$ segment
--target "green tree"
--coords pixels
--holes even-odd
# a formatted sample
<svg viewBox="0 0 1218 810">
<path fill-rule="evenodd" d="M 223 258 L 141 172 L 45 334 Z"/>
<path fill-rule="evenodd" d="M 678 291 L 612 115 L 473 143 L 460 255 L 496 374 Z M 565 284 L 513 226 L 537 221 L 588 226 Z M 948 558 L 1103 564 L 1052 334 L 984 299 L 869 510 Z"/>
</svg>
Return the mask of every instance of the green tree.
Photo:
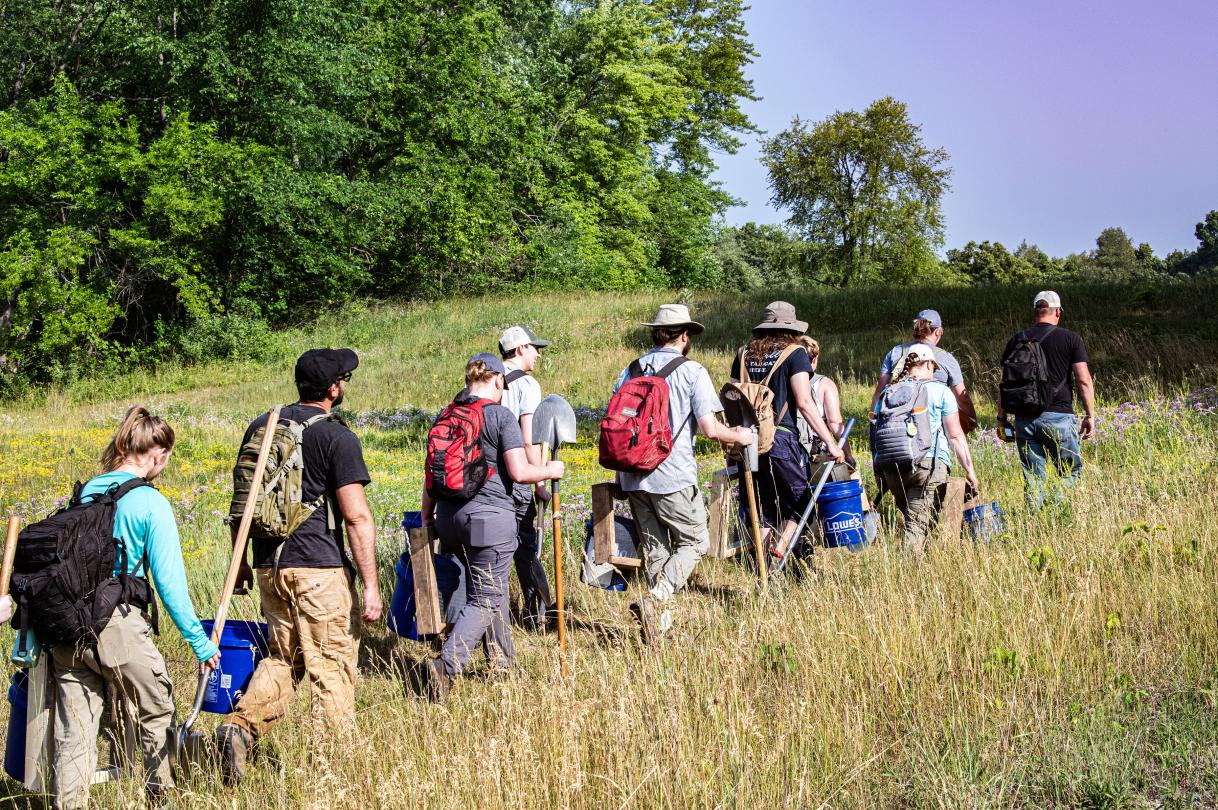
<svg viewBox="0 0 1218 810">
<path fill-rule="evenodd" d="M 1137 252 L 1130 238 L 1122 228 L 1116 227 L 1104 228 L 1096 240 L 1096 248 L 1092 255 L 1096 269 L 1102 278 L 1109 279 L 1129 278 L 1137 274 L 1138 260 Z"/>
<path fill-rule="evenodd" d="M 907 278 L 928 267 L 938 267 L 932 252 L 942 244 L 944 227 L 940 201 L 949 186 L 951 173 L 945 149 L 927 147 L 922 140 L 920 126 L 910 120 L 906 105 L 890 97 L 873 102 L 864 112 L 838 112 L 809 127 L 796 116 L 789 129 L 763 143 L 763 162 L 768 171 L 773 203 L 792 212 L 788 222 L 822 251 L 822 265 L 826 270 L 826 280 L 847 286 L 869 280 L 895 280 Z"/>
<path fill-rule="evenodd" d="M 975 284 L 1011 284 L 1024 283 L 1036 278 L 1038 274 L 1037 268 L 1025 259 L 1012 254 L 999 242 L 984 241 L 980 243 L 971 241 L 962 248 L 947 251 L 947 264 L 948 269 L 963 276 Z"/>
</svg>

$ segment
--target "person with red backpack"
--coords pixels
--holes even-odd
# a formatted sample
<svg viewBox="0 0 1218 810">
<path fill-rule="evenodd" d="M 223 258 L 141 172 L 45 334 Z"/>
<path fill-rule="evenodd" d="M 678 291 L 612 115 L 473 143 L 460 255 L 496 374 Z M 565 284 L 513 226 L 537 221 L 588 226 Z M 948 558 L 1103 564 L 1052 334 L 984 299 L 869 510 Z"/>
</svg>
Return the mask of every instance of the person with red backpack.
<svg viewBox="0 0 1218 810">
<path fill-rule="evenodd" d="M 619 377 L 601 429 L 601 464 L 618 472 L 618 486 L 627 495 L 640 540 L 650 591 L 631 606 L 645 644 L 654 644 L 672 620 L 663 606 L 682 587 L 709 546 L 706 506 L 698 489 L 698 475 L 693 439 L 697 430 L 709 439 L 731 444 L 748 444 L 753 439 L 750 429 L 728 427 L 715 418 L 723 409 L 706 368 L 688 358 L 692 336 L 704 331 L 703 325 L 692 320 L 686 305 L 662 305 L 653 321 L 641 324 L 650 328 L 654 348 L 630 364 Z"/>
<path fill-rule="evenodd" d="M 518 543 L 513 484 L 532 484 L 562 477 L 565 467 L 560 460 L 531 464 L 526 454 L 519 424 L 512 412 L 499 404 L 504 392 L 505 366 L 499 357 L 485 353 L 472 356 L 465 369 L 466 388 L 437 418 L 428 434 L 424 490 L 421 509 L 423 526 L 435 526 L 444 550 L 459 555 L 465 568 L 466 601 L 444 643 L 439 657 L 427 662 L 426 675 L 430 699 L 442 703 L 455 680 L 463 672 L 477 646 L 485 643 L 493 675 L 503 674 L 515 663 L 508 615 L 508 577 Z"/>
</svg>

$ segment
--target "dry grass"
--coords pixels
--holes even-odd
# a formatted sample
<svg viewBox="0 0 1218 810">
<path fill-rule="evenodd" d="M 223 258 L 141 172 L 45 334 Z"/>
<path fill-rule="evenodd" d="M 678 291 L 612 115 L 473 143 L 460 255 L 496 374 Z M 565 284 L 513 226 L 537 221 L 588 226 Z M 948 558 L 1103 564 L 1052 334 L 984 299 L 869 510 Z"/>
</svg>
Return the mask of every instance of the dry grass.
<svg viewBox="0 0 1218 810">
<path fill-rule="evenodd" d="M 506 683 L 487 683 L 476 670 L 442 707 L 419 699 L 407 671 L 426 649 L 370 627 L 363 649 L 359 691 L 360 738 L 318 748 L 308 741 L 307 697 L 268 738 L 267 752 L 240 790 L 226 790 L 204 775 L 183 785 L 182 807 L 874 807 L 1211 807 L 1218 803 L 1218 629 L 1216 625 L 1218 416 L 1162 408 L 1141 410 L 1086 448 L 1088 478 L 1069 509 L 1032 519 L 1021 513 L 1018 461 L 982 437 L 973 442 L 983 484 L 1006 507 L 1012 531 L 1003 543 L 977 547 L 962 541 L 940 543 L 924 561 L 904 558 L 887 536 L 864 553 L 820 552 L 813 570 L 761 599 L 748 571 L 733 561 L 704 560 L 692 589 L 677 598 L 677 627 L 689 641 L 640 650 L 626 608 L 632 596 L 569 586 L 574 615 L 599 624 L 571 632 L 573 676 L 560 677 L 554 639 L 517 631 L 519 673 Z M 29 400 L 0 425 L 2 502 L 32 514 L 46 508 L 71 477 L 87 475 L 114 418 L 135 395 L 150 399 L 180 427 L 181 444 L 162 487 L 178 505 L 197 605 L 205 615 L 222 578 L 224 533 L 213 513 L 226 505 L 226 474 L 243 422 L 269 402 L 290 397 L 286 368 L 217 366 L 116 381 L 130 396 L 107 401 L 93 385 Z M 319 332 L 285 335 L 283 355 L 289 358 L 303 342 L 352 343 L 364 352 L 364 366 L 351 386 L 351 407 L 360 411 L 440 404 L 452 391 L 462 357 L 491 343 L 498 328 L 521 318 L 558 343 L 540 373 L 544 385 L 588 406 L 603 402 L 610 380 L 636 349 L 632 322 L 651 314 L 662 295 L 622 298 L 591 296 L 376 309 Z M 1213 290 L 1176 293 L 1146 318 L 1119 307 L 1128 290 L 1075 291 L 1103 397 L 1111 404 L 1144 391 L 1169 394 L 1183 383 L 1214 377 Z M 831 327 L 817 331 L 840 377 L 865 379 L 913 307 L 938 302 L 950 329 L 947 341 L 978 377 L 1021 315 L 1024 291 L 961 292 L 935 302 L 895 294 L 804 296 L 799 307 Z M 380 524 L 384 587 L 401 538 L 391 530 L 403 510 L 418 507 L 420 448 L 411 430 L 361 427 L 375 479 L 371 496 Z M 712 326 L 698 352 L 721 380 L 733 345 L 765 301 L 720 298 L 694 305 Z M 180 702 L 190 697 L 189 653 L 171 628 L 159 641 L 173 667 Z M 587 436 L 570 456 L 573 495 L 601 478 Z M 130 806 L 140 795 L 130 781 L 94 791 L 103 807 Z M 870 393 L 865 381 L 845 385 L 847 411 L 859 415 Z M 29 800 L 6 781 L 15 807 Z"/>
</svg>

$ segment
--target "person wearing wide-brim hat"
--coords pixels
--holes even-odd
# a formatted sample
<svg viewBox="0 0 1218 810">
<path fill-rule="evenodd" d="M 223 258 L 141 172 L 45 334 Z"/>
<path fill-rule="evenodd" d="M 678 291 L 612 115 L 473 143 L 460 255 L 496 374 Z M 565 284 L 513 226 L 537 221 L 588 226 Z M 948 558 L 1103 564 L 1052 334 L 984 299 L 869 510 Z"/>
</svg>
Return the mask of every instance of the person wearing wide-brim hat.
<svg viewBox="0 0 1218 810">
<path fill-rule="evenodd" d="M 808 330 L 808 322 L 798 319 L 794 305 L 784 301 L 774 301 L 765 308 L 761 321 L 753 328 L 751 338 L 735 357 L 731 372 L 732 381 L 764 384 L 772 391 L 775 432 L 771 449 L 759 457 L 757 489 L 764 521 L 779 532 L 772 551 L 780 556 L 791 540 L 799 518 L 811 495 L 807 471 L 807 456 L 801 444 L 796 414 L 800 414 L 826 447 L 835 461 L 842 462 L 844 455 L 816 406 L 810 384 L 814 370 L 807 351 L 798 338 Z"/>
<path fill-rule="evenodd" d="M 700 364 L 687 358 L 691 337 L 704 331 L 703 325 L 693 320 L 685 304 L 666 304 L 660 307 L 654 319 L 641 324 L 649 329 L 654 347 L 623 370 L 614 388 L 614 393 L 631 378 L 664 374 L 669 388 L 669 417 L 673 439 L 670 454 L 650 472 L 618 471 L 616 481 L 629 500 L 639 539 L 650 591 L 630 607 L 640 624 L 643 643 L 655 643 L 671 621 L 665 608 L 670 598 L 685 585 L 696 564 L 709 549 L 707 511 L 698 488 L 698 470 L 694 452 L 694 432 L 701 432 L 706 438 L 730 444 L 748 444 L 752 432 L 723 425 L 716 417 L 723 409 L 708 371 Z"/>
</svg>

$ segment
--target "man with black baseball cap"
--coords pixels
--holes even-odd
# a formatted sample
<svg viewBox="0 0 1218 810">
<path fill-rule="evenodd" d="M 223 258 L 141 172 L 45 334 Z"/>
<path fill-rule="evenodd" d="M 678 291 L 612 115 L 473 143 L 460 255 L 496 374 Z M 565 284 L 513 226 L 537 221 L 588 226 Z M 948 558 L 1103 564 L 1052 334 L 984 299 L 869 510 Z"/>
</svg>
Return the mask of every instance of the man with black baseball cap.
<svg viewBox="0 0 1218 810">
<path fill-rule="evenodd" d="M 526 456 L 531 464 L 543 464 L 539 445 L 532 442 L 532 417 L 542 399 L 540 385 L 531 373 L 540 359 L 540 350 L 550 345 L 548 341 L 541 339 L 526 325 L 514 325 L 503 331 L 498 342 L 505 369 L 504 390 L 500 404 L 509 410 L 517 420 L 522 434 Z M 552 600 L 547 575 L 541 560 L 541 549 L 535 524 L 538 500 L 542 505 L 549 500 L 549 493 L 542 483 L 535 486 L 516 483 L 512 492 L 516 510 L 519 544 L 514 554 L 514 564 L 522 594 L 522 619 L 525 625 L 533 629 L 544 629 Z"/>
<path fill-rule="evenodd" d="M 269 730 L 287 711 L 299 681 L 306 676 L 312 689 L 314 734 L 349 731 L 355 724 L 355 679 L 361 621 L 379 621 L 382 610 L 375 559 L 375 523 L 364 492 L 370 478 L 358 438 L 334 413 L 360 360 L 352 349 L 309 349 L 298 358 L 294 373 L 300 401 L 281 409 L 280 423 L 294 423 L 302 428 L 300 443 L 303 465 L 300 487 L 301 502 L 321 504 L 286 541 L 252 536 L 253 559 L 269 641 L 269 653 L 258 666 L 240 702 L 216 730 L 225 782 L 232 784 L 243 778 L 248 752 L 255 738 Z M 267 420 L 266 413 L 249 424 L 241 444 L 246 445 Z M 240 592 L 253 583 L 253 572 L 243 560 L 238 581 Z M 355 587 L 356 574 L 365 586 L 362 613 Z M 344 543 L 344 525 L 351 550 L 349 555 Z"/>
</svg>

